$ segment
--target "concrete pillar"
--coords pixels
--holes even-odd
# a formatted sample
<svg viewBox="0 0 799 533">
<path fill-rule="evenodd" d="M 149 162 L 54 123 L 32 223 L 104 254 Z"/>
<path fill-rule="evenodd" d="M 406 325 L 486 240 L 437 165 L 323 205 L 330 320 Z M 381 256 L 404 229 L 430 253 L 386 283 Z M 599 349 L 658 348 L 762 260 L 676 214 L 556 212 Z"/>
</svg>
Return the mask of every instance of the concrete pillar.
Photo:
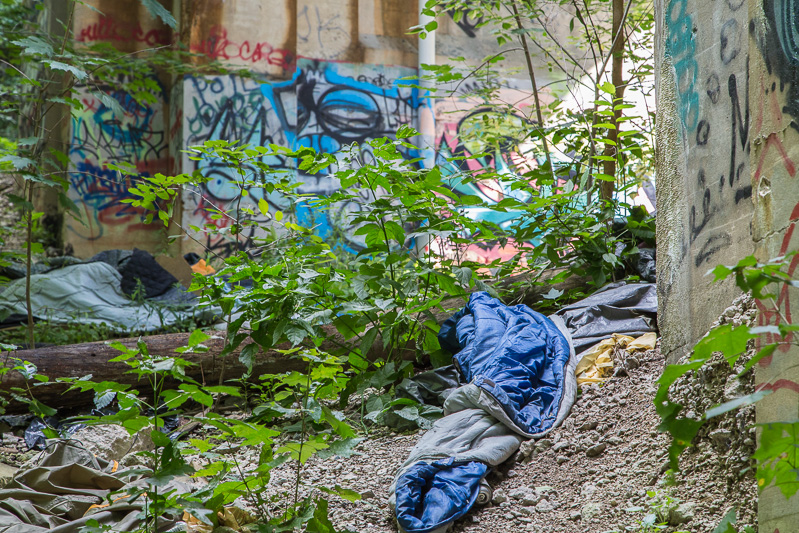
<svg viewBox="0 0 799 533">
<path fill-rule="evenodd" d="M 659 317 L 664 352 L 671 363 L 688 351 L 707 330 L 712 322 L 736 296 L 737 290 L 731 281 L 715 284 L 706 273 L 718 264 L 734 264 L 753 251 L 750 227 L 753 209 L 750 164 L 748 64 L 750 55 L 748 41 L 749 13 L 743 0 L 708 2 L 701 0 L 657 0 L 656 67 L 658 117 L 656 139 L 658 213 L 657 218 Z"/>
<path fill-rule="evenodd" d="M 750 0 L 750 97 L 751 119 L 749 134 L 752 145 L 751 166 L 754 205 L 753 236 L 759 260 L 766 260 L 799 249 L 799 235 L 794 231 L 799 217 L 799 179 L 796 166 L 799 160 L 799 51 L 795 37 L 799 24 L 799 7 L 793 0 Z M 785 346 L 783 350 L 777 350 L 773 357 L 762 360 L 757 376 L 758 386 L 776 391 L 757 404 L 757 423 L 792 422 L 799 418 L 799 348 Z M 759 501 L 759 531 L 769 533 L 799 531 L 799 496 L 787 501 L 777 486 L 763 487 Z M 798 301 L 799 291 L 785 287 L 774 301 L 758 303 L 760 325 L 774 325 L 791 319 L 791 302 Z M 789 271 L 796 279 L 799 261 L 797 256 L 790 264 Z"/>
<path fill-rule="evenodd" d="M 731 264 L 754 252 L 761 262 L 799 249 L 799 233 L 794 231 L 799 218 L 799 186 L 797 174 L 799 155 L 799 53 L 795 36 L 799 28 L 799 12 L 794 0 L 731 0 L 711 3 L 698 0 L 657 0 L 656 5 L 658 28 L 657 58 L 658 94 L 658 277 L 662 344 L 671 361 L 689 349 L 735 294 L 732 285 L 710 285 L 704 272 L 718 263 Z M 794 422 L 799 416 L 799 348 L 786 346 L 761 361 L 755 377 L 759 388 L 775 391 L 757 404 L 757 423 Z M 777 486 L 761 486 L 758 507 L 760 532 L 772 533 L 799 531 L 799 498 L 786 499 Z M 792 321 L 791 304 L 799 293 L 796 289 L 783 288 L 774 300 L 758 302 L 760 326 Z M 789 265 L 789 272 L 795 279 L 798 258 Z M 765 342 L 779 340 L 766 334 Z"/>
</svg>

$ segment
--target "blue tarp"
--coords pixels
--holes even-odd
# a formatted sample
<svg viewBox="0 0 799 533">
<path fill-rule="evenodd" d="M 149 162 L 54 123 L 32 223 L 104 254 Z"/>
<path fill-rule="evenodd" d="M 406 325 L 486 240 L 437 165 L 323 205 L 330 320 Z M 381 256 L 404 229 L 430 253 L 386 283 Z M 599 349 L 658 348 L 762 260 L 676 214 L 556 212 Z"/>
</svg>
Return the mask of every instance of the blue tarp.
<svg viewBox="0 0 799 533">
<path fill-rule="evenodd" d="M 488 417 L 485 440 L 494 439 L 503 449 L 494 454 L 481 449 L 480 439 L 475 439 L 471 446 L 480 451 L 470 455 L 468 450 L 450 448 L 451 457 L 439 461 L 421 460 L 402 470 L 395 482 L 396 516 L 401 529 L 410 533 L 423 533 L 435 530 L 464 515 L 476 500 L 481 480 L 492 466 L 506 459 L 518 446 L 523 436 L 541 435 L 561 421 L 573 402 L 574 387 L 566 387 L 573 357 L 570 341 L 550 319 L 524 305 L 506 306 L 483 291 L 471 295 L 468 305 L 445 322 L 440 329 L 439 340 L 442 347 L 454 354 L 453 360 L 468 384 L 452 393 L 446 402 L 461 409 L 476 410 L 476 416 Z M 411 454 L 412 458 L 431 458 L 440 453 L 465 430 L 456 423 L 450 424 L 446 420 L 459 414 L 454 413 L 440 420 L 431 432 L 434 438 L 423 438 Z M 465 460 L 464 457 L 484 459 L 476 461 Z"/>
</svg>

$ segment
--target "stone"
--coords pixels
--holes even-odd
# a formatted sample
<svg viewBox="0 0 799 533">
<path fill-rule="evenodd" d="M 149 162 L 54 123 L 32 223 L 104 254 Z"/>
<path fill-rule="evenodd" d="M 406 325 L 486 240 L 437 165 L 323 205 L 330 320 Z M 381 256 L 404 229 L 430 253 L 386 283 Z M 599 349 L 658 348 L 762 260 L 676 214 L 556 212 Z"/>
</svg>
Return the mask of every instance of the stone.
<svg viewBox="0 0 799 533">
<path fill-rule="evenodd" d="M 563 464 L 569 461 L 569 457 L 564 455 L 558 455 L 556 458 L 557 463 L 559 464 Z"/>
<path fill-rule="evenodd" d="M 553 445 L 552 450 L 556 452 L 558 452 L 565 449 L 570 447 L 571 445 L 570 441 L 564 440 L 560 440 L 557 444 Z"/>
<path fill-rule="evenodd" d="M 715 446 L 722 448 L 728 448 L 730 444 L 731 432 L 726 429 L 721 428 L 711 432 L 709 435 Z"/>
<path fill-rule="evenodd" d="M 596 485 L 590 483 L 586 483 L 582 485 L 580 493 L 582 500 L 590 500 L 596 491 L 597 489 Z"/>
<path fill-rule="evenodd" d="M 517 489 L 512 492 L 509 493 L 510 498 L 516 500 L 520 500 L 525 497 L 528 493 L 525 489 Z"/>
<path fill-rule="evenodd" d="M 583 521 L 589 521 L 596 517 L 600 516 L 601 508 L 601 504 L 597 502 L 587 502 L 582 506 L 580 514 Z"/>
<path fill-rule="evenodd" d="M 607 443 L 600 443 L 586 449 L 586 456 L 591 457 L 596 457 L 600 455 L 604 452 L 607 447 Z"/>
<path fill-rule="evenodd" d="M 522 497 L 520 501 L 522 505 L 527 506 L 533 506 L 537 504 L 541 500 L 541 496 L 531 493 L 529 493 Z"/>
<path fill-rule="evenodd" d="M 679 505 L 669 510 L 669 519 L 668 521 L 670 525 L 675 526 L 681 525 L 690 522 L 694 517 L 696 509 L 696 503 L 687 502 Z"/>
<path fill-rule="evenodd" d="M 547 494 L 553 491 L 555 489 L 551 486 L 538 486 L 534 489 L 536 494 L 541 495 Z"/>
<path fill-rule="evenodd" d="M 492 499 L 492 503 L 498 505 L 507 501 L 508 497 L 504 491 L 500 489 L 494 491 Z"/>
<path fill-rule="evenodd" d="M 371 490 L 367 490 L 360 493 L 362 499 L 365 500 L 375 498 L 375 493 Z"/>
<path fill-rule="evenodd" d="M 77 440 L 91 453 L 109 460 L 122 462 L 122 459 L 141 451 L 154 451 L 154 445 L 149 435 L 149 430 L 144 430 L 133 436 L 120 426 L 114 425 L 97 425 L 83 428 L 74 433 L 73 439 Z"/>
<path fill-rule="evenodd" d="M 534 507 L 538 513 L 544 513 L 552 511 L 555 507 L 553 503 L 552 503 L 547 500 L 542 500 Z"/>
</svg>

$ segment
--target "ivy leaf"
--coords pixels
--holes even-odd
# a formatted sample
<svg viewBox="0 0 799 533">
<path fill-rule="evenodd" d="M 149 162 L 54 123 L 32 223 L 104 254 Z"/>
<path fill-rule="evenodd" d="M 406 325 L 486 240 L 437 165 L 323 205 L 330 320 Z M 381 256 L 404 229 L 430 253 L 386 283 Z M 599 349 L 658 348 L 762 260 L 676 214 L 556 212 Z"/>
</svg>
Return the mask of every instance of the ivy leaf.
<svg viewBox="0 0 799 533">
<path fill-rule="evenodd" d="M 177 30 L 177 22 L 173 15 L 156 0 L 140 0 L 141 4 L 146 8 L 150 15 L 154 18 L 159 18 L 173 30 Z"/>
<path fill-rule="evenodd" d="M 47 57 L 51 57 L 54 55 L 54 51 L 51 45 L 38 37 L 32 36 L 19 40 L 11 42 L 23 48 L 22 55 L 39 55 Z"/>
<path fill-rule="evenodd" d="M 59 61 L 51 60 L 47 60 L 43 63 L 48 64 L 51 69 L 59 70 L 69 72 L 75 76 L 79 80 L 83 80 L 88 78 L 88 73 L 72 65 L 67 64 Z"/>
</svg>

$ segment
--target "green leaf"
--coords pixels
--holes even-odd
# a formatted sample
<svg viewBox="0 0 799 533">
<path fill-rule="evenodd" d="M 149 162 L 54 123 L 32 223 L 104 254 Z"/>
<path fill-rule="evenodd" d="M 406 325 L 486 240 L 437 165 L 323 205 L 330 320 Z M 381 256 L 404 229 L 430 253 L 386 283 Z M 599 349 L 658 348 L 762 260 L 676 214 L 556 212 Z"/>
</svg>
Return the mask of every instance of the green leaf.
<svg viewBox="0 0 799 533">
<path fill-rule="evenodd" d="M 718 416 L 745 405 L 749 405 L 754 403 L 773 392 L 772 390 L 763 390 L 732 400 L 711 408 L 705 412 L 705 418 L 708 419 Z"/>
<path fill-rule="evenodd" d="M 261 198 L 258 202 L 258 207 L 260 212 L 265 216 L 268 214 L 269 210 L 269 205 L 267 201 L 263 198 Z"/>
<path fill-rule="evenodd" d="M 72 65 L 67 64 L 59 61 L 51 60 L 45 60 L 44 63 L 48 65 L 52 69 L 64 71 L 72 73 L 78 80 L 83 80 L 88 77 L 88 73 Z"/>
<path fill-rule="evenodd" d="M 173 30 L 177 30 L 177 22 L 173 15 L 156 0 L 140 0 L 141 4 L 146 8 L 150 15 L 154 18 L 159 18 Z"/>
<path fill-rule="evenodd" d="M 723 356 L 727 359 L 731 367 L 737 362 L 738 357 L 746 350 L 746 346 L 748 341 L 757 337 L 757 335 L 750 332 L 748 327 L 744 326 L 734 327 L 729 324 L 711 330 L 708 335 L 699 341 L 694 348 L 694 353 L 691 358 L 693 360 L 706 360 L 710 358 L 714 352 L 722 352 Z"/>
<path fill-rule="evenodd" d="M 335 441 L 326 449 L 318 451 L 317 454 L 320 459 L 327 459 L 334 456 L 338 456 L 343 458 L 347 458 L 358 453 L 355 449 L 359 443 L 364 440 L 361 438 L 349 438 L 347 439 L 342 439 Z"/>
<path fill-rule="evenodd" d="M 54 56 L 54 51 L 51 45 L 40 38 L 35 36 L 32 36 L 19 40 L 11 42 L 23 48 L 22 55 L 38 55 L 48 57 Z"/>
<path fill-rule="evenodd" d="M 737 533 L 736 528 L 733 526 L 736 522 L 736 509 L 732 508 L 722 519 L 712 533 Z"/>
<path fill-rule="evenodd" d="M 241 363 L 247 367 L 249 373 L 252 371 L 255 361 L 256 356 L 258 353 L 260 348 L 258 344 L 252 343 L 245 346 L 240 353 L 238 358 Z"/>
</svg>

